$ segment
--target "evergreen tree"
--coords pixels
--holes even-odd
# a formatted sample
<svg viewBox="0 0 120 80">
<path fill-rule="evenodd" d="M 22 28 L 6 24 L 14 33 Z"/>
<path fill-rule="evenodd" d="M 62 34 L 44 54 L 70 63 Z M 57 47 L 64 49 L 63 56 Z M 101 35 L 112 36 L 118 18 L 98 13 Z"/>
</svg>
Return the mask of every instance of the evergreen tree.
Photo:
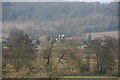
<svg viewBox="0 0 120 80">
<path fill-rule="evenodd" d="M 89 33 L 88 37 L 88 41 L 89 43 L 92 39 L 92 37 L 90 33 Z"/>
</svg>

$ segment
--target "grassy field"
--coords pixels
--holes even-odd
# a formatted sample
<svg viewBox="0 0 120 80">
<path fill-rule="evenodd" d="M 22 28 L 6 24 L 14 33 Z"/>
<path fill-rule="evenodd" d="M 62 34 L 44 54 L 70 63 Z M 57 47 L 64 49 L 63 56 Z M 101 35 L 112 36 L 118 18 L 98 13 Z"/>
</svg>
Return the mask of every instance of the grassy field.
<svg viewBox="0 0 120 80">
<path fill-rule="evenodd" d="M 120 78 L 119 77 L 111 76 L 65 76 L 61 79 L 59 80 L 120 80 Z"/>
<path fill-rule="evenodd" d="M 119 77 L 113 76 L 65 76 L 62 78 L 117 78 Z"/>
</svg>

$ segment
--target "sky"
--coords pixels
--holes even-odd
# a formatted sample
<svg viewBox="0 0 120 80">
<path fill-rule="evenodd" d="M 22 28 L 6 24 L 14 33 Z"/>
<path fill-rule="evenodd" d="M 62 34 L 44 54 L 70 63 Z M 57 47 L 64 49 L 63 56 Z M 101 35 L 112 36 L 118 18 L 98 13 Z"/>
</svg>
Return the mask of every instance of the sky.
<svg viewBox="0 0 120 80">
<path fill-rule="evenodd" d="M 78 1 L 87 2 L 102 2 L 100 3 L 109 2 L 107 3 L 114 1 L 112 2 L 120 1 L 120 0 L 0 0 L 0 1 L 5 2 L 80 2 Z"/>
</svg>

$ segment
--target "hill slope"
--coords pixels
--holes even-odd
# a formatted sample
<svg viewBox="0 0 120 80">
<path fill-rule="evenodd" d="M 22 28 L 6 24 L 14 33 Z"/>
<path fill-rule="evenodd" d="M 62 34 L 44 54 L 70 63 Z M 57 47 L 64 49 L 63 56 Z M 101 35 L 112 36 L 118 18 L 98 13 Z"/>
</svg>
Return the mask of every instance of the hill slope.
<svg viewBox="0 0 120 80">
<path fill-rule="evenodd" d="M 24 30 L 28 33 L 32 33 L 38 35 L 49 35 L 60 34 L 65 34 L 69 36 L 76 35 L 78 35 L 82 33 L 106 31 L 117 30 L 117 8 L 117 3 L 104 4 L 96 3 L 92 2 L 94 3 L 76 2 L 69 2 L 71 3 L 61 2 L 58 3 L 54 2 L 49 2 L 43 3 L 45 2 L 32 3 L 26 2 L 22 3 L 18 2 L 13 2 L 9 3 L 4 2 L 2 6 L 3 10 L 3 17 L 2 15 L 3 22 L 12 24 L 10 25 L 3 24 L 3 26 L 5 25 L 5 27 L 9 28 L 17 26 L 15 27 L 23 28 L 24 26 Z M 7 29 L 3 29 L 4 32 Z M 25 25 L 20 25 L 20 24 L 24 24 Z"/>
</svg>

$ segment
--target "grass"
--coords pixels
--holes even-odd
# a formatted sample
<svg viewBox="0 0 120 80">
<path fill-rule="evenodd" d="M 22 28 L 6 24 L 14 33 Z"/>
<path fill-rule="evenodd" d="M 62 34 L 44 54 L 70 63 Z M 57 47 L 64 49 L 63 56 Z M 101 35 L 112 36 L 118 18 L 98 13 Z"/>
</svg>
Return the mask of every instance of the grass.
<svg viewBox="0 0 120 80">
<path fill-rule="evenodd" d="M 113 76 L 65 76 L 62 78 L 117 78 L 119 77 Z"/>
</svg>

